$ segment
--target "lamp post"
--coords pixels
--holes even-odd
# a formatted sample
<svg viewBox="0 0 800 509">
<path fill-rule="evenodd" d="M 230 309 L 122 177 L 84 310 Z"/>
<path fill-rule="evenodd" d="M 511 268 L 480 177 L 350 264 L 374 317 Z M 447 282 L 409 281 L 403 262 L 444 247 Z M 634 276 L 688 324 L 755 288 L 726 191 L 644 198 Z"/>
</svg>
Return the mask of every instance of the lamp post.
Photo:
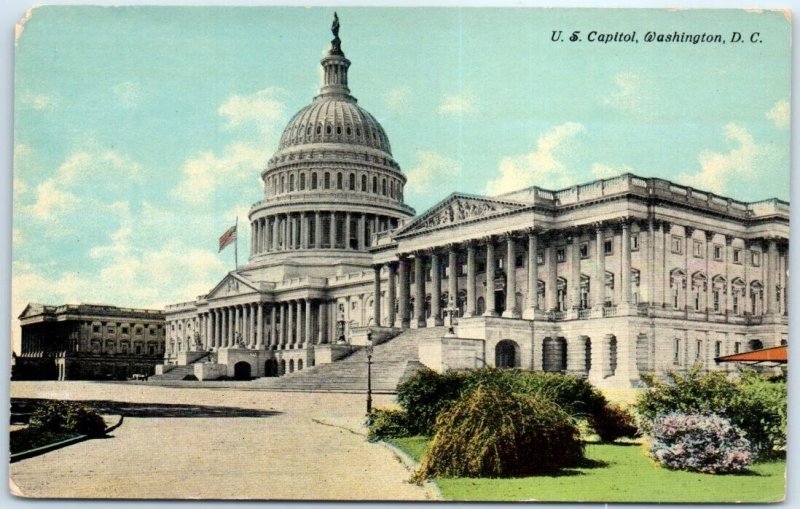
<svg viewBox="0 0 800 509">
<path fill-rule="evenodd" d="M 371 414 L 372 408 L 372 396 L 371 373 L 372 356 L 373 352 L 372 333 L 372 329 L 368 327 L 367 332 L 367 344 L 366 348 L 367 356 L 367 365 L 368 369 L 367 378 L 367 388 L 366 411 L 368 417 Z"/>
</svg>

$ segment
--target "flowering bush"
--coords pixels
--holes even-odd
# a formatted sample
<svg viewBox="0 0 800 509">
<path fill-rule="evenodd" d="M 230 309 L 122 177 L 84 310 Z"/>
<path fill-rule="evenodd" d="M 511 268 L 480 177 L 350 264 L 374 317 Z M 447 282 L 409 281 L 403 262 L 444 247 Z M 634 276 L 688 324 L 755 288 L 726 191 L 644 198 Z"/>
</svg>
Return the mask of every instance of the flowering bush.
<svg viewBox="0 0 800 509">
<path fill-rule="evenodd" d="M 731 424 L 728 419 L 715 415 L 708 415 L 671 413 L 655 419 L 652 424 L 650 446 L 649 451 L 652 457 L 668 468 L 709 473 L 718 473 L 737 472 L 743 470 L 752 463 L 753 455 L 748 441 L 741 430 Z"/>
</svg>

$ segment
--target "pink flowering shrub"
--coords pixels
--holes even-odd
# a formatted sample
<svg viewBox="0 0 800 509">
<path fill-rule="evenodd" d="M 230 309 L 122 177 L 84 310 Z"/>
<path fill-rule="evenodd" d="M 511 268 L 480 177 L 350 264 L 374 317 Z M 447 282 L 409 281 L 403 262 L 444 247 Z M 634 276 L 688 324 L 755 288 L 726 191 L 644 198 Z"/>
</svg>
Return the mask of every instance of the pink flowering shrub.
<svg viewBox="0 0 800 509">
<path fill-rule="evenodd" d="M 753 456 L 750 444 L 740 429 L 732 425 L 728 419 L 715 415 L 686 414 L 672 413 L 655 419 L 651 431 L 650 455 L 667 468 L 712 473 L 725 473 L 742 471 L 753 462 Z"/>
</svg>

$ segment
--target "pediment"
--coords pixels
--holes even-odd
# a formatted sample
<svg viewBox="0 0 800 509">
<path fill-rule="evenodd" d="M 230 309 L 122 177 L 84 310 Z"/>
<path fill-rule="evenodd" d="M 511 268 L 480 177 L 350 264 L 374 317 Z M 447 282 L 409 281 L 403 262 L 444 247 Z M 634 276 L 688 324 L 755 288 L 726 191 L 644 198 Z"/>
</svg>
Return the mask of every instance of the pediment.
<svg viewBox="0 0 800 509">
<path fill-rule="evenodd" d="M 207 299 L 226 298 L 246 294 L 251 294 L 258 291 L 257 285 L 249 281 L 245 278 L 238 274 L 230 273 L 217 284 L 206 296 Z"/>
<path fill-rule="evenodd" d="M 22 319 L 31 316 L 41 315 L 44 311 L 45 306 L 41 304 L 33 303 L 28 303 L 24 309 L 18 317 L 18 319 Z"/>
<path fill-rule="evenodd" d="M 526 206 L 521 203 L 459 193 L 453 193 L 423 214 L 406 225 L 396 233 L 397 237 L 420 232 L 478 220 L 518 210 Z"/>
</svg>

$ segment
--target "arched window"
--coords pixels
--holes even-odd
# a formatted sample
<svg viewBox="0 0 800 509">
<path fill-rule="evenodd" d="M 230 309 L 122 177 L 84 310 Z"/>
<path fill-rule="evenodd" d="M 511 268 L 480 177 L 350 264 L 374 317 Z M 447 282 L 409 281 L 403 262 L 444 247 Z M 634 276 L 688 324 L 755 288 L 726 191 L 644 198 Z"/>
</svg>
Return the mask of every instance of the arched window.
<svg viewBox="0 0 800 509">
<path fill-rule="evenodd" d="M 362 192 L 366 192 L 368 190 L 367 187 L 367 179 L 366 175 L 362 175 L 361 178 L 361 190 Z"/>
<path fill-rule="evenodd" d="M 389 196 L 392 198 L 394 198 L 394 181 L 392 180 L 390 180 L 390 191 Z"/>
<path fill-rule="evenodd" d="M 610 373 L 612 376 L 615 374 L 617 367 L 617 338 L 614 336 L 612 336 L 609 341 L 609 361 Z"/>
<path fill-rule="evenodd" d="M 324 175 L 324 189 L 330 189 L 330 173 L 326 172 Z"/>
<path fill-rule="evenodd" d="M 285 192 L 285 178 L 286 177 L 282 176 L 280 178 L 280 192 L 283 193 Z"/>
<path fill-rule="evenodd" d="M 289 192 L 290 192 L 294 191 L 295 179 L 294 173 L 289 176 Z"/>
<path fill-rule="evenodd" d="M 343 190 L 343 178 L 341 173 L 337 173 L 337 189 L 341 190 L 342 188 Z"/>
<path fill-rule="evenodd" d="M 373 176 L 372 183 L 372 192 L 377 194 L 378 192 L 377 176 Z"/>
<path fill-rule="evenodd" d="M 328 125 L 326 127 L 326 134 L 329 135 L 331 134 L 331 127 L 332 126 Z"/>
<path fill-rule="evenodd" d="M 317 135 L 321 134 L 321 124 L 319 125 L 317 125 L 316 132 Z"/>
<path fill-rule="evenodd" d="M 355 174 L 351 173 L 350 172 L 349 179 L 349 190 L 351 191 L 355 191 L 356 181 Z"/>
<path fill-rule="evenodd" d="M 387 195 L 387 182 L 385 178 L 382 181 L 382 195 L 385 196 Z"/>
<path fill-rule="evenodd" d="M 311 178 L 311 188 L 312 190 L 316 190 L 317 188 L 317 175 L 316 173 L 312 173 Z"/>
<path fill-rule="evenodd" d="M 299 188 L 301 191 L 305 190 L 306 184 L 306 177 L 305 173 L 301 173 L 300 175 Z"/>
</svg>

